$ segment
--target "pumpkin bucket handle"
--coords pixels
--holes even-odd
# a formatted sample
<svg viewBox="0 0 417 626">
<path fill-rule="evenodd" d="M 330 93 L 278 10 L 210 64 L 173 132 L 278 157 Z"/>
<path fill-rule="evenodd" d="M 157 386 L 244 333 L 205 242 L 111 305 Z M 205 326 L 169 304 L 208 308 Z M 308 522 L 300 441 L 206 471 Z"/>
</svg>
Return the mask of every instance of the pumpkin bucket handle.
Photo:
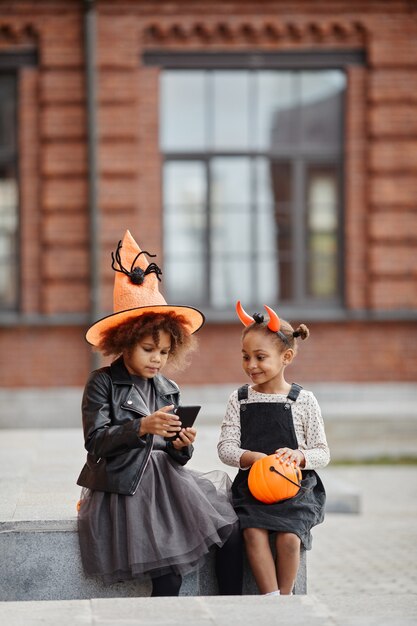
<svg viewBox="0 0 417 626">
<path fill-rule="evenodd" d="M 271 465 L 269 468 L 270 471 L 276 473 L 294 485 L 302 489 L 306 489 L 306 487 L 302 486 L 301 483 L 296 482 L 287 477 L 286 475 L 278 471 L 275 467 Z"/>
</svg>

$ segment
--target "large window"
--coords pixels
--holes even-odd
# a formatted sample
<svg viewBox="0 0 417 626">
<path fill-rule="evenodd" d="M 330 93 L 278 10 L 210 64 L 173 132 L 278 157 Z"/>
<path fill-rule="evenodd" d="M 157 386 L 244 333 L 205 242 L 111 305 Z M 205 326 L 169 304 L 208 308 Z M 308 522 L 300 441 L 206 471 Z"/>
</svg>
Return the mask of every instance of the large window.
<svg viewBox="0 0 417 626">
<path fill-rule="evenodd" d="M 0 73 L 0 310 L 15 310 L 18 305 L 18 249 L 17 240 L 18 218 L 18 204 L 16 126 L 16 80 L 14 74 Z"/>
<path fill-rule="evenodd" d="M 342 70 L 258 69 L 166 69 L 161 72 L 160 145 L 163 156 L 164 254 L 165 285 L 170 302 L 180 301 L 220 310 L 229 309 L 239 297 L 245 304 L 284 303 L 294 306 L 338 304 L 341 299 L 341 180 L 345 75 Z"/>
</svg>

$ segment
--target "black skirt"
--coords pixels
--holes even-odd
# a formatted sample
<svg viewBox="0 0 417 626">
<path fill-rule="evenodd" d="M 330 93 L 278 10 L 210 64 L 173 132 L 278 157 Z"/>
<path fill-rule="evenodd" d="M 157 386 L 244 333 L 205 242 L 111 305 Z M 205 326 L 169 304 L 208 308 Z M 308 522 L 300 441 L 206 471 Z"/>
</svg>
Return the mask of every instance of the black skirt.
<svg viewBox="0 0 417 626">
<path fill-rule="evenodd" d="M 312 544 L 311 528 L 323 521 L 326 495 L 321 479 L 314 470 L 306 470 L 302 472 L 303 478 L 301 483 L 302 487 L 296 496 L 273 504 L 265 504 L 253 497 L 249 490 L 248 483 L 248 476 L 249 472 L 240 470 L 235 479 L 232 486 L 233 504 L 239 519 L 241 528 L 261 528 L 271 531 L 294 533 L 299 537 L 305 549 L 310 551 Z"/>
</svg>

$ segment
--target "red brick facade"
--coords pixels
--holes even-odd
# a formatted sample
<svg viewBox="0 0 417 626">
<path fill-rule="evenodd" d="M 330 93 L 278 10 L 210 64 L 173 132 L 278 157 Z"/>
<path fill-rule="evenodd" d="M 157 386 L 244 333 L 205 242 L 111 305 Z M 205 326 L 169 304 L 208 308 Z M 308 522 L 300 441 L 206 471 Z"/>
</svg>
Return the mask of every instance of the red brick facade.
<svg viewBox="0 0 417 626">
<path fill-rule="evenodd" d="M 417 4 L 407 0 L 337 0 L 179 1 L 97 0 L 97 17 L 99 198 L 103 312 L 111 308 L 112 275 L 108 254 L 127 227 L 142 245 L 162 256 L 161 165 L 158 143 L 158 68 L 143 65 L 142 54 L 149 50 L 223 51 L 362 50 L 366 55 L 366 66 L 352 66 L 348 71 L 345 140 L 345 222 L 344 226 L 346 319 L 336 322 L 310 321 L 311 336 L 293 367 L 292 376 L 301 381 L 415 381 L 417 376 L 417 262 Z M 2 369 L 2 387 L 82 385 L 90 368 L 90 350 L 82 339 L 86 324 L 75 320 L 89 311 L 89 279 L 86 97 L 83 34 L 83 2 L 75 0 L 8 1 L 0 5 L 0 53 L 34 48 L 38 54 L 38 66 L 19 70 L 19 165 L 21 204 L 21 316 L 3 325 L 0 315 L 0 353 L 7 356 L 7 366 Z M 175 377 L 181 382 L 201 384 L 241 380 L 238 323 L 208 323 L 199 335 L 201 351 L 188 371 Z M 73 315 L 75 321 L 59 325 L 60 314 Z"/>
</svg>

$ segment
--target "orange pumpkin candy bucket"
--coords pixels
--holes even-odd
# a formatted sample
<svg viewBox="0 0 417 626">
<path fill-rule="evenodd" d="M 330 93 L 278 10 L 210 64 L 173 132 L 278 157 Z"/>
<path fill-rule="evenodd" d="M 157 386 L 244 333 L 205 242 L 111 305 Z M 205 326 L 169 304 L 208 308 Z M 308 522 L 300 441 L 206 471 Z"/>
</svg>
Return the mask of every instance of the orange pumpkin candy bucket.
<svg viewBox="0 0 417 626">
<path fill-rule="evenodd" d="M 249 472 L 248 481 L 249 490 L 256 499 L 267 504 L 271 504 L 294 497 L 300 491 L 302 475 L 300 468 L 292 464 L 281 463 L 273 454 L 257 460 L 252 466 Z"/>
</svg>

